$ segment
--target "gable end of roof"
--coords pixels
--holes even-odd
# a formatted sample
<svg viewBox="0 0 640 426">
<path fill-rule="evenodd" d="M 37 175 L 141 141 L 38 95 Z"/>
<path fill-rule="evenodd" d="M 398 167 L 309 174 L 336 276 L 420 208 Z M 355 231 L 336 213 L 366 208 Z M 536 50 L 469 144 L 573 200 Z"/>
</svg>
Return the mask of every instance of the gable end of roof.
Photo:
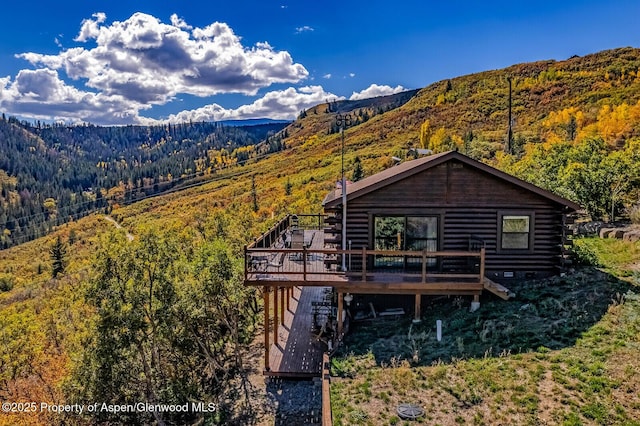
<svg viewBox="0 0 640 426">
<path fill-rule="evenodd" d="M 449 161 L 456 160 L 536 194 L 551 201 L 566 207 L 574 212 L 581 208 L 578 204 L 557 195 L 549 191 L 536 186 L 481 162 L 479 162 L 456 151 L 447 152 L 402 163 L 347 186 L 347 202 L 386 186 Z M 337 189 L 327 194 L 323 202 L 324 207 L 336 207 L 342 203 L 341 190 Z"/>
</svg>

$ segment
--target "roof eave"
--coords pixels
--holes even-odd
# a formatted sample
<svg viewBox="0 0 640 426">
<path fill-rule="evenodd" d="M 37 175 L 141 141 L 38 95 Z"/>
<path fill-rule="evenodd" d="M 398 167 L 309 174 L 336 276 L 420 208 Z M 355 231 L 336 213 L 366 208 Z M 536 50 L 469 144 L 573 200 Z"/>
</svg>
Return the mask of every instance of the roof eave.
<svg viewBox="0 0 640 426">
<path fill-rule="evenodd" d="M 571 211 L 577 211 L 582 208 L 580 205 L 537 186 L 481 162 L 472 159 L 455 151 L 448 151 L 423 162 L 409 169 L 400 172 L 380 181 L 373 179 L 370 185 L 366 185 L 355 189 L 347 187 L 347 202 L 385 186 L 390 185 L 396 182 L 446 162 L 452 159 L 456 159 L 470 166 L 478 169 L 541 196 L 566 208 Z M 335 190 L 327 194 L 323 203 L 324 208 L 334 208 L 342 204 L 342 197 L 335 195 L 339 192 Z"/>
</svg>

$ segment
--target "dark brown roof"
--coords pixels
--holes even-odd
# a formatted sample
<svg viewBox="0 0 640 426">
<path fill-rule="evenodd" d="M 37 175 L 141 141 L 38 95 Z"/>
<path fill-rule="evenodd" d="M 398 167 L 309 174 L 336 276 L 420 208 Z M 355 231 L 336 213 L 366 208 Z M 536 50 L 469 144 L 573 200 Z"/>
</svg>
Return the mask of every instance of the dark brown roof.
<svg viewBox="0 0 640 426">
<path fill-rule="evenodd" d="M 537 194 L 552 201 L 576 211 L 581 208 L 578 204 L 557 195 L 485 164 L 472 159 L 456 151 L 450 151 L 404 162 L 347 186 L 347 201 L 354 199 L 428 169 L 451 160 L 458 160 L 468 165 Z M 326 207 L 336 207 L 341 204 L 341 189 L 336 189 L 328 194 L 322 203 Z"/>
</svg>

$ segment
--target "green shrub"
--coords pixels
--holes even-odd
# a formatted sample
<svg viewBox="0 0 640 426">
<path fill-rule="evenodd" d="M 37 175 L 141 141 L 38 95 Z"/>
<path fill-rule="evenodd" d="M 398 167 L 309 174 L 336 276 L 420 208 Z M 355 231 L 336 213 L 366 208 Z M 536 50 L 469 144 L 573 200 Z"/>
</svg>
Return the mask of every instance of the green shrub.
<svg viewBox="0 0 640 426">
<path fill-rule="evenodd" d="M 599 266 L 600 264 L 597 254 L 591 247 L 579 239 L 574 239 L 573 254 L 574 259 L 577 265 L 588 266 Z"/>
<path fill-rule="evenodd" d="M 364 411 L 361 409 L 356 409 L 351 412 L 349 416 L 351 421 L 354 423 L 365 423 L 368 418 L 368 414 Z"/>
<path fill-rule="evenodd" d="M 632 223 L 636 224 L 640 224 L 640 204 L 637 204 L 628 209 L 628 214 L 630 219 Z"/>
<path fill-rule="evenodd" d="M 13 275 L 5 274 L 0 274 L 0 292 L 5 292 L 9 291 L 14 287 L 15 281 Z"/>
</svg>

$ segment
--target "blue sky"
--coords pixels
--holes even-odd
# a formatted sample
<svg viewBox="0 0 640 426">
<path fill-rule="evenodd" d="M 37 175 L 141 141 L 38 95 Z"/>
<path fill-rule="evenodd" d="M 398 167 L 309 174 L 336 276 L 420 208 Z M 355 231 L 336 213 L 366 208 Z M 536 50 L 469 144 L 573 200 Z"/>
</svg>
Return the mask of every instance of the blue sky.
<svg viewBox="0 0 640 426">
<path fill-rule="evenodd" d="M 123 2 L 96 0 L 62 0 L 55 2 L 39 0 L 4 4 L 0 20 L 0 112 L 25 119 L 100 124 L 150 124 L 169 121 L 263 118 L 293 119 L 299 111 L 327 100 L 369 97 L 424 87 L 439 80 L 530 61 L 566 58 L 624 46 L 640 47 L 640 31 L 636 25 L 640 12 L 640 1 L 545 1 L 530 2 L 484 1 L 367 1 L 259 1 L 235 0 L 199 2 L 134 0 Z"/>
</svg>

